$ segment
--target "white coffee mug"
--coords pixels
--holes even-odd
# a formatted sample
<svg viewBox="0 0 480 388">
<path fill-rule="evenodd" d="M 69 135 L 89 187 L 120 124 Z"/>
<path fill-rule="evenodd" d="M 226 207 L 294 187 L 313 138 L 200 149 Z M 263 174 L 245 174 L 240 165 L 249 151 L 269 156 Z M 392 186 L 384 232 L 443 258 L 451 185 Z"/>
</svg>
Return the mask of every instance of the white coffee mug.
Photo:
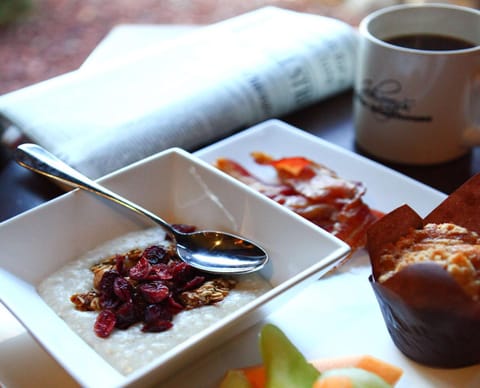
<svg viewBox="0 0 480 388">
<path fill-rule="evenodd" d="M 364 18 L 359 27 L 360 37 L 357 70 L 355 80 L 354 117 L 356 140 L 359 147 L 371 155 L 386 161 L 410 164 L 433 164 L 451 160 L 466 154 L 473 145 L 480 145 L 480 11 L 471 8 L 442 4 L 414 4 L 389 7 L 377 11 Z M 433 44 L 447 45 L 448 51 L 431 45 L 427 38 L 434 38 Z M 391 39 L 404 37 L 407 42 L 396 42 Z M 414 48 L 419 39 L 423 42 L 422 48 Z M 455 38 L 453 46 L 449 38 Z M 465 49 L 460 43 L 466 43 Z"/>
</svg>

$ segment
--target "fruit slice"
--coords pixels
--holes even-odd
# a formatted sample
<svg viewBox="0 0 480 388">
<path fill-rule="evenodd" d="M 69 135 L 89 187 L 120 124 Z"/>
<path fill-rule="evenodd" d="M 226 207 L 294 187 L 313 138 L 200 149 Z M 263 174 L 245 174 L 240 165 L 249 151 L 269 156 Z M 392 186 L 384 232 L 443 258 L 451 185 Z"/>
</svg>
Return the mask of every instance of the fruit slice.
<svg viewBox="0 0 480 388">
<path fill-rule="evenodd" d="M 312 388 L 389 388 L 392 386 L 375 374 L 359 368 L 342 368 L 338 369 L 334 369 L 324 372 L 318 380 L 313 384 Z"/>
<path fill-rule="evenodd" d="M 309 363 L 296 347 L 292 344 L 283 332 L 278 328 L 271 324 L 266 324 L 262 329 L 260 336 L 260 348 L 265 368 L 266 380 L 265 388 L 311 387 L 320 375 L 319 371 Z"/>
<path fill-rule="evenodd" d="M 222 381 L 220 388 L 353 388 L 382 388 L 393 387 L 398 381 L 403 373 L 402 369 L 369 355 L 351 356 L 332 358 L 327 358 L 308 362 L 305 358 L 280 329 L 269 323 L 262 328 L 260 335 L 260 348 L 264 364 L 229 371 Z"/>
<path fill-rule="evenodd" d="M 312 361 L 314 367 L 321 372 L 323 372 L 334 369 L 351 367 L 365 370 L 375 374 L 380 377 L 388 383 L 392 385 L 395 385 L 403 374 L 403 370 L 400 368 L 370 355 L 360 355 L 356 356 L 346 356 L 330 358 L 326 358 Z"/>
<path fill-rule="evenodd" d="M 219 387 L 220 388 L 254 388 L 247 378 L 242 370 L 229 370 L 223 379 Z"/>
</svg>

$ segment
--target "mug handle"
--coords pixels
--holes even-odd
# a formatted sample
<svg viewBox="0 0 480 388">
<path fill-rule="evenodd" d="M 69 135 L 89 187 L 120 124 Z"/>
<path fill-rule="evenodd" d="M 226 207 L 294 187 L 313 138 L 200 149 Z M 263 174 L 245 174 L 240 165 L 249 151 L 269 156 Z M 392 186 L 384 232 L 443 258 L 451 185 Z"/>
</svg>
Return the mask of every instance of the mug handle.
<svg viewBox="0 0 480 388">
<path fill-rule="evenodd" d="M 473 84 L 471 91 L 471 103 L 469 111 L 470 122 L 469 127 L 465 131 L 463 135 L 463 140 L 466 146 L 476 146 L 480 145 L 480 68 L 476 75 L 474 75 Z"/>
</svg>

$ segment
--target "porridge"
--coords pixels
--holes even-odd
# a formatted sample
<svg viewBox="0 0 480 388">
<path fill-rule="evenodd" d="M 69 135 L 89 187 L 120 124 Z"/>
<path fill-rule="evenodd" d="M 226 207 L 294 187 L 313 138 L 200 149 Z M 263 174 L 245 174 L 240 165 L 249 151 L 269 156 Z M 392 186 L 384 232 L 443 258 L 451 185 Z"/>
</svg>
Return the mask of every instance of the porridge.
<svg viewBox="0 0 480 388">
<path fill-rule="evenodd" d="M 171 324 L 162 330 L 150 329 L 146 323 L 136 323 L 121 330 L 116 329 L 108 333 L 108 338 L 101 338 L 95 330 L 100 311 L 80 311 L 71 300 L 72 296 L 92 290 L 94 278 L 91 268 L 107 257 L 114 257 L 119 253 L 130 252 L 134 249 L 145 250 L 153 245 L 163 247 L 167 250 L 171 244 L 165 238 L 165 232 L 157 227 L 143 231 L 130 233 L 105 243 L 65 266 L 42 282 L 38 288 L 39 293 L 49 306 L 81 337 L 115 368 L 125 375 L 143 366 L 185 340 L 205 329 L 256 298 L 270 289 L 271 285 L 258 274 L 251 274 L 234 277 L 228 281 L 234 284 L 219 301 L 199 307 L 189 305 L 189 299 L 181 302 L 186 308 L 173 315 Z"/>
</svg>

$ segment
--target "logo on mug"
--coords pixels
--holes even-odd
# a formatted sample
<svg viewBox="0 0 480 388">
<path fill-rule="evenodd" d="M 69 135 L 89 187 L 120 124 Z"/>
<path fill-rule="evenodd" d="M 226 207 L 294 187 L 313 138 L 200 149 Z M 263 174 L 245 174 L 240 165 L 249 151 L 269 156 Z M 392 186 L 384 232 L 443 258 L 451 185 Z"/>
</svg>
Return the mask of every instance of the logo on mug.
<svg viewBox="0 0 480 388">
<path fill-rule="evenodd" d="M 391 79 L 387 79 L 376 83 L 371 79 L 364 79 L 362 87 L 355 95 L 363 105 L 372 111 L 379 121 L 385 121 L 389 119 L 394 119 L 414 121 L 423 121 L 428 122 L 432 121 L 432 117 L 427 115 L 423 116 L 417 116 L 409 113 L 415 102 L 414 99 L 403 97 L 400 94 L 402 87 L 401 83 L 397 80 Z"/>
</svg>

